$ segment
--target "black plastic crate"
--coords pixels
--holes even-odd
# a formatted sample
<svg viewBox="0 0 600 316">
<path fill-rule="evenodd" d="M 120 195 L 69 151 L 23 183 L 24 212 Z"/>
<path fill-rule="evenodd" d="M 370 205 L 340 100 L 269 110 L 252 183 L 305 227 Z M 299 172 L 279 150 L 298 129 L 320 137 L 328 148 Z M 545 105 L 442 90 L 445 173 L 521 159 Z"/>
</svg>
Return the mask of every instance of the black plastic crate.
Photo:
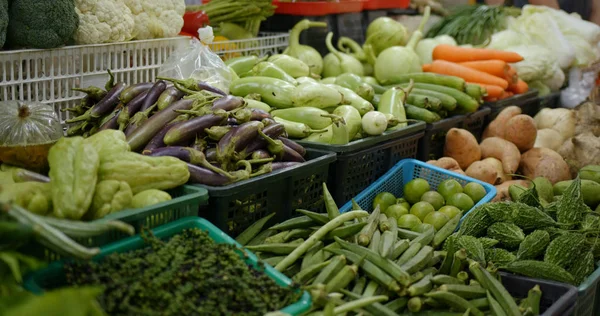
<svg viewBox="0 0 600 316">
<path fill-rule="evenodd" d="M 540 98 L 540 109 L 545 108 L 552 108 L 552 109 L 561 107 L 560 106 L 561 91 L 557 92 L 555 92 L 545 96 L 541 97 Z"/>
<path fill-rule="evenodd" d="M 423 138 L 419 141 L 417 159 L 422 161 L 435 160 L 443 157 L 444 146 L 446 133 L 452 128 L 462 128 L 465 117 L 464 115 L 457 115 L 431 124 L 427 124 Z"/>
<path fill-rule="evenodd" d="M 276 215 L 271 219 L 271 223 L 281 222 L 291 217 L 294 210 L 298 208 L 309 209 L 322 209 L 322 184 L 327 181 L 330 165 L 335 161 L 336 157 L 334 153 L 318 150 L 308 149 L 306 156 L 307 162 L 292 168 L 276 171 L 262 176 L 221 187 L 198 185 L 207 189 L 209 193 L 208 205 L 200 207 L 199 216 L 204 217 L 232 237 L 236 236 L 257 220 L 275 211 Z"/>
<path fill-rule="evenodd" d="M 312 27 L 303 31 L 300 35 L 300 43 L 304 45 L 308 45 L 316 49 L 321 55 L 325 56 L 328 52 L 325 42 L 328 32 L 334 32 L 334 44 L 337 40 L 336 23 L 336 15 L 318 16 L 301 16 L 282 14 L 275 14 L 261 23 L 261 31 L 272 32 L 288 32 L 301 20 L 306 19 L 317 22 L 326 22 L 328 26 L 326 27 Z"/>
<path fill-rule="evenodd" d="M 485 123 L 488 116 L 491 112 L 491 109 L 487 107 L 482 107 L 477 111 L 473 113 L 466 115 L 465 116 L 462 126 L 462 128 L 467 130 L 475 136 L 478 141 L 480 141 L 485 127 Z"/>
<path fill-rule="evenodd" d="M 488 114 L 486 125 L 490 122 L 493 121 L 502 110 L 509 106 L 518 106 L 522 108 L 527 107 L 527 103 L 531 101 L 532 99 L 536 99 L 538 94 L 537 90 L 531 90 L 523 94 L 517 95 L 512 97 L 497 101 L 493 102 L 486 102 L 483 106 L 488 107 L 492 110 L 489 115 Z"/>
<path fill-rule="evenodd" d="M 415 158 L 417 151 L 418 141 L 423 136 L 424 122 L 418 122 L 396 131 L 387 132 L 380 136 L 364 138 L 345 145 L 331 145 L 299 141 L 303 146 L 337 153 L 337 161 L 329 168 L 328 188 L 337 204 L 342 205 L 362 191 L 386 172 L 399 161 L 405 158 Z"/>
<path fill-rule="evenodd" d="M 528 115 L 532 117 L 536 115 L 541 109 L 542 107 L 541 103 L 541 99 L 537 96 L 537 91 L 536 89 L 536 94 L 530 98 L 526 99 L 519 105 L 522 109 L 522 113 Z"/>
<path fill-rule="evenodd" d="M 362 21 L 363 17 L 359 11 L 355 13 L 351 13 L 337 14 L 335 17 L 335 22 L 336 30 L 335 34 L 341 37 L 343 36 L 348 37 L 359 43 L 363 43 L 365 39 L 364 37 L 365 31 L 363 31 L 363 25 Z M 334 45 L 336 48 L 337 46 L 335 43 Z"/>
<path fill-rule="evenodd" d="M 540 316 L 567 316 L 574 315 L 576 306 L 578 289 L 575 287 L 567 284 L 544 280 L 529 278 L 508 273 L 500 272 L 502 283 L 512 296 L 517 299 L 522 299 L 527 297 L 528 291 L 536 285 L 540 287 L 542 294 L 540 305 Z"/>
<path fill-rule="evenodd" d="M 376 19 L 380 17 L 384 17 L 389 15 L 388 14 L 387 10 L 366 10 L 362 12 L 362 26 L 365 34 L 369 24 Z"/>
</svg>

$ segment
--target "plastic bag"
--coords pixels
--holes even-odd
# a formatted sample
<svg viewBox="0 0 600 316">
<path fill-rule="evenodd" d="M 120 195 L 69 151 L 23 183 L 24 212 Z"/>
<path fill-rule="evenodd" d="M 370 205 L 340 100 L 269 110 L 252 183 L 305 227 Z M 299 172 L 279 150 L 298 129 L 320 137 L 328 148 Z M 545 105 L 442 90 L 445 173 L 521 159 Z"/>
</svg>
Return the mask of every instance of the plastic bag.
<svg viewBox="0 0 600 316">
<path fill-rule="evenodd" d="M 233 79 L 231 72 L 219 56 L 211 51 L 208 45 L 211 44 L 214 38 L 212 27 L 208 26 L 198 30 L 200 40 L 194 39 L 191 40 L 191 45 L 187 47 L 179 49 L 170 56 L 160 68 L 158 74 L 159 76 L 180 79 L 192 78 L 204 81 L 213 86 L 227 93 L 229 92 L 229 87 L 230 83 Z"/>
<path fill-rule="evenodd" d="M 595 81 L 597 78 L 597 73 L 592 71 L 582 72 L 582 70 L 574 67 L 570 70 L 569 77 L 569 86 L 561 92 L 561 101 L 562 107 L 569 108 L 574 108 L 585 101 L 591 94 L 595 87 Z"/>
</svg>

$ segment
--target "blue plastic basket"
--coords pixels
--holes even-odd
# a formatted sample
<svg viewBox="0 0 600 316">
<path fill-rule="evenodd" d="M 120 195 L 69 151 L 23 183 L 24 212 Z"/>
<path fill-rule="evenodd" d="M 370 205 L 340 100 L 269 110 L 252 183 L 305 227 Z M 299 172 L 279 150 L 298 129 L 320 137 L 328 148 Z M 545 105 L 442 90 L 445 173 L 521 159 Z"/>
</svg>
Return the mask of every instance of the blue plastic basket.
<svg viewBox="0 0 600 316">
<path fill-rule="evenodd" d="M 388 172 L 368 187 L 355 197 L 355 202 L 365 210 L 371 210 L 373 200 L 380 192 L 388 192 L 393 194 L 397 197 L 403 197 L 403 186 L 411 180 L 417 178 L 421 178 L 427 180 L 432 190 L 437 190 L 437 186 L 443 181 L 449 179 L 457 180 L 463 186 L 470 182 L 475 182 L 480 184 L 486 189 L 486 195 L 470 210 L 466 213 L 463 217 L 476 207 L 492 200 L 496 196 L 496 191 L 495 187 L 487 183 L 434 166 L 414 159 L 404 159 L 391 168 Z M 346 212 L 352 209 L 352 204 L 349 200 L 339 211 Z"/>
<path fill-rule="evenodd" d="M 162 239 L 166 239 L 175 235 L 186 229 L 197 228 L 206 231 L 213 240 L 217 243 L 225 243 L 235 245 L 240 248 L 243 247 L 229 236 L 205 219 L 197 217 L 186 217 L 151 230 L 155 236 Z M 24 287 L 35 294 L 42 294 L 45 290 L 59 287 L 65 285 L 64 268 L 64 262 L 58 261 L 52 263 L 45 268 L 34 272 L 25 279 Z M 137 235 L 113 243 L 101 248 L 101 253 L 93 259 L 97 261 L 110 254 L 115 253 L 120 253 L 142 248 L 147 245 L 139 235 Z M 306 312 L 310 309 L 312 303 L 311 298 L 308 292 L 304 291 L 302 296 L 299 301 L 280 310 L 282 312 L 294 316 L 298 316 Z M 264 272 L 280 286 L 287 287 L 291 285 L 292 281 L 286 276 L 269 265 L 265 264 Z M 244 261 L 256 267 L 258 263 L 258 258 L 254 254 L 245 249 Z"/>
</svg>

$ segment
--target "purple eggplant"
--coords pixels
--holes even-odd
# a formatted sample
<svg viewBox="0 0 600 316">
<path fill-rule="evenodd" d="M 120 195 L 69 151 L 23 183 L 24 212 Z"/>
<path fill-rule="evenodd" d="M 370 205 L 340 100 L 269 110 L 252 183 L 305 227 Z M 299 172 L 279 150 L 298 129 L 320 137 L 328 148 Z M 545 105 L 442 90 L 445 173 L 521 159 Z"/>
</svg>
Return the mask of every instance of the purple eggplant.
<svg viewBox="0 0 600 316">
<path fill-rule="evenodd" d="M 230 95 L 226 95 L 225 97 L 219 98 L 214 101 L 213 101 L 211 109 L 213 110 L 222 109 L 220 110 L 231 111 L 237 109 L 243 106 L 244 102 L 242 98 Z"/>
<path fill-rule="evenodd" d="M 149 142 L 155 134 L 159 131 L 166 125 L 173 120 L 180 114 L 175 111 L 180 110 L 189 110 L 195 101 L 184 99 L 174 103 L 170 106 L 156 113 L 126 138 L 133 152 L 139 150 Z"/>
<path fill-rule="evenodd" d="M 269 126 L 274 124 L 278 124 L 274 119 L 270 118 L 265 118 L 260 121 L 266 126 Z"/>
<path fill-rule="evenodd" d="M 120 101 L 125 104 L 127 104 L 135 98 L 142 93 L 147 92 L 151 87 L 152 89 L 153 83 L 151 82 L 147 82 L 143 83 L 140 83 L 132 85 L 124 89 L 121 93 L 119 97 Z"/>
<path fill-rule="evenodd" d="M 101 100 L 105 97 L 107 93 L 104 89 L 94 86 L 90 86 L 86 88 L 73 88 L 70 90 L 82 92 L 86 94 L 87 98 L 94 102 L 97 102 Z"/>
<path fill-rule="evenodd" d="M 208 161 L 213 162 L 217 162 L 217 153 L 216 148 L 211 148 L 207 149 L 205 154 Z"/>
<path fill-rule="evenodd" d="M 279 136 L 281 137 L 276 138 L 284 143 L 283 144 L 289 147 L 297 152 L 302 156 L 304 157 L 306 153 L 306 149 L 302 146 L 294 141 L 289 139 L 289 138 Z"/>
<path fill-rule="evenodd" d="M 209 138 L 215 141 L 219 141 L 223 136 L 229 132 L 232 128 L 231 126 L 213 126 L 209 128 L 205 128 L 204 131 Z"/>
<path fill-rule="evenodd" d="M 171 87 L 167 88 L 160 96 L 157 101 L 156 100 L 158 110 L 162 110 L 167 107 L 174 102 L 181 99 L 184 95 L 184 93 L 175 87 Z"/>
<path fill-rule="evenodd" d="M 291 148 L 283 144 L 282 140 L 274 139 L 272 138 L 261 131 L 258 131 L 259 135 L 266 140 L 267 144 L 267 148 L 271 154 L 275 156 L 278 160 L 282 161 L 286 161 L 303 162 L 305 161 L 303 157 L 297 152 Z"/>
<path fill-rule="evenodd" d="M 209 128 L 216 125 L 220 125 L 226 121 L 227 117 L 227 113 L 224 111 L 215 111 L 215 113 L 209 114 L 191 119 L 187 121 L 181 122 L 172 127 L 165 135 L 164 140 L 165 144 L 169 145 L 188 144 L 194 140 L 197 134 L 204 132 L 204 129 Z"/>
<path fill-rule="evenodd" d="M 144 100 L 142 106 L 140 110 L 143 111 L 148 109 L 153 105 L 156 103 L 160 96 L 165 90 L 167 85 L 165 81 L 159 80 L 154 84 L 150 90 L 148 90 L 147 96 Z"/>
<path fill-rule="evenodd" d="M 269 152 L 265 150 L 261 149 L 252 152 L 251 157 L 252 160 L 263 159 L 271 158 L 271 156 Z"/>
<path fill-rule="evenodd" d="M 273 171 L 287 168 L 296 166 L 302 163 L 299 162 L 289 161 L 285 162 L 274 162 L 270 165 L 272 165 L 272 169 Z"/>
<path fill-rule="evenodd" d="M 237 151 L 237 159 L 244 159 L 253 152 L 260 149 L 264 149 L 268 144 L 266 140 L 261 137 L 255 137 L 249 145 L 241 151 Z M 285 130 L 284 125 L 277 123 L 276 124 L 270 125 L 264 128 L 262 132 L 272 138 L 278 138 Z"/>
<path fill-rule="evenodd" d="M 172 122 L 166 125 L 157 133 L 152 138 L 147 144 L 142 152 L 144 154 L 145 152 L 149 151 L 166 146 L 163 140 L 165 135 L 171 127 L 177 124 Z"/>
<path fill-rule="evenodd" d="M 136 96 L 126 105 L 124 110 L 120 114 L 118 120 L 119 130 L 123 131 L 129 122 L 132 117 L 140 110 L 144 100 L 149 92 L 145 91 Z"/>
<path fill-rule="evenodd" d="M 116 109 L 113 113 L 109 114 L 109 119 L 105 122 L 99 126 L 98 131 L 106 130 L 109 129 L 117 129 L 119 125 L 118 124 L 118 120 L 119 116 L 122 111 L 122 109 Z"/>
<path fill-rule="evenodd" d="M 226 124 L 230 126 L 235 126 L 239 125 L 239 122 L 237 121 L 238 120 L 232 117 L 229 117 L 227 120 Z"/>
<path fill-rule="evenodd" d="M 89 120 L 97 119 L 113 111 L 115 107 L 119 104 L 119 95 L 126 87 L 125 83 L 119 82 L 112 89 L 96 104 L 91 108 L 91 110 L 82 115 L 75 118 L 67 121 L 67 123 L 71 123 Z"/>
<path fill-rule="evenodd" d="M 203 81 L 198 81 L 192 78 L 184 79 L 178 79 L 162 77 L 157 77 L 157 79 L 168 81 L 174 83 L 176 87 L 181 87 L 188 90 L 197 91 L 207 91 L 223 96 L 227 96 L 227 94 L 218 88 L 214 87 Z"/>
<path fill-rule="evenodd" d="M 247 147 L 250 142 L 255 139 L 258 133 L 264 126 L 261 122 L 251 121 L 234 128 L 224 136 L 220 140 L 217 145 L 217 152 L 218 160 L 223 163 L 233 158 L 234 153 L 238 152 Z"/>
<path fill-rule="evenodd" d="M 251 115 L 250 120 L 261 121 L 264 119 L 268 119 L 272 118 L 270 114 L 268 112 L 258 109 L 251 109 Z"/>
<path fill-rule="evenodd" d="M 203 152 L 198 151 L 192 148 L 186 147 L 174 146 L 169 147 L 158 148 L 146 152 L 143 154 L 150 156 L 168 156 L 175 157 L 181 160 L 194 165 L 200 166 L 218 174 L 223 175 L 229 178 L 233 178 L 230 174 L 223 170 L 210 164 L 207 160 Z"/>
<path fill-rule="evenodd" d="M 231 183 L 232 180 L 226 176 L 217 173 L 205 168 L 199 166 L 193 165 L 188 163 L 188 169 L 190 173 L 189 181 L 190 183 L 201 184 L 212 186 L 222 186 Z"/>
</svg>

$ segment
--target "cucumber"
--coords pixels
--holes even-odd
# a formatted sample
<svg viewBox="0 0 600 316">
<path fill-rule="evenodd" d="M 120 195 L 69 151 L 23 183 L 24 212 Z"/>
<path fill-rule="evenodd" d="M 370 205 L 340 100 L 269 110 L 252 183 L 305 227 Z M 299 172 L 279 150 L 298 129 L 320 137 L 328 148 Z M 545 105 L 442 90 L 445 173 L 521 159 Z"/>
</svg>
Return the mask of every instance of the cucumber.
<svg viewBox="0 0 600 316">
<path fill-rule="evenodd" d="M 464 91 L 466 87 L 466 84 L 464 79 L 458 77 L 438 74 L 434 73 L 426 73 L 417 73 L 399 74 L 395 75 L 393 80 L 395 84 L 405 83 L 409 83 L 411 80 L 416 83 L 423 83 L 430 84 L 439 85 L 447 87 L 461 91 Z"/>
<path fill-rule="evenodd" d="M 423 121 L 427 123 L 433 123 L 441 120 L 441 118 L 438 114 L 425 109 L 420 107 L 409 104 L 404 105 L 406 112 L 407 118 L 412 119 Z"/>
<path fill-rule="evenodd" d="M 464 90 L 466 94 L 470 96 L 474 99 L 478 101 L 482 100 L 484 95 L 484 90 L 480 85 L 476 84 L 467 83 Z"/>
<path fill-rule="evenodd" d="M 414 88 L 422 89 L 444 93 L 454 98 L 457 102 L 457 106 L 456 110 L 462 111 L 470 113 L 477 111 L 479 107 L 479 102 L 467 94 L 459 90 L 443 86 L 433 84 L 423 83 L 415 83 Z"/>
<path fill-rule="evenodd" d="M 440 108 L 441 104 L 441 100 L 437 98 L 430 96 L 422 94 L 414 93 L 411 92 L 408 96 L 406 102 L 415 106 L 433 111 L 437 112 Z"/>
<path fill-rule="evenodd" d="M 452 111 L 456 109 L 457 105 L 457 100 L 455 99 L 451 96 L 440 92 L 424 89 L 413 88 L 413 90 L 411 90 L 411 93 L 434 97 L 440 100 L 441 104 L 441 108 L 447 111 Z"/>
</svg>

